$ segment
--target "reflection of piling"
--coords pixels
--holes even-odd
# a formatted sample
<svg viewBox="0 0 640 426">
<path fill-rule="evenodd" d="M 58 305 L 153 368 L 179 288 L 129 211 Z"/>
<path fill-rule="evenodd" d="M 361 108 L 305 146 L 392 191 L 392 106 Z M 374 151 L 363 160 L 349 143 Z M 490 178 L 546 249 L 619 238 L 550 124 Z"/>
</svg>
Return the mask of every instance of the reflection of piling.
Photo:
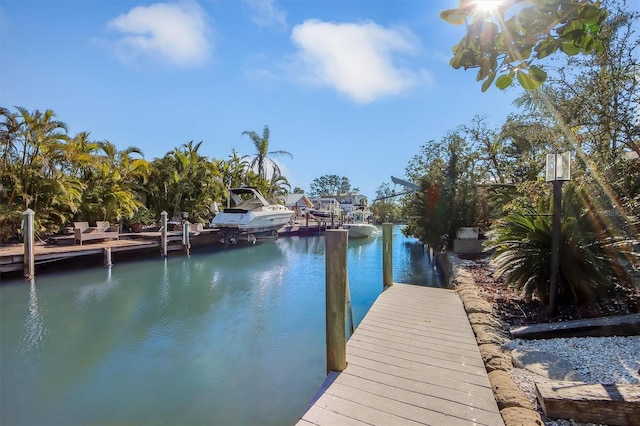
<svg viewBox="0 0 640 426">
<path fill-rule="evenodd" d="M 33 279 L 35 275 L 34 246 L 34 219 L 35 211 L 28 209 L 23 212 L 23 225 L 22 229 L 24 241 L 24 254 L 23 258 L 24 266 L 24 277 L 29 280 Z"/>
<path fill-rule="evenodd" d="M 384 287 L 393 285 L 392 251 L 392 244 L 393 224 L 389 223 L 385 223 L 382 225 L 383 229 L 383 283 Z"/>
<path fill-rule="evenodd" d="M 346 312 L 347 264 L 347 242 L 348 230 L 328 230 L 325 235 L 326 259 L 326 338 L 327 364 L 327 371 L 343 371 L 346 367 Z"/>
<path fill-rule="evenodd" d="M 305 214 L 305 235 L 309 234 L 308 233 L 309 225 L 309 214 L 307 211 Z"/>
</svg>

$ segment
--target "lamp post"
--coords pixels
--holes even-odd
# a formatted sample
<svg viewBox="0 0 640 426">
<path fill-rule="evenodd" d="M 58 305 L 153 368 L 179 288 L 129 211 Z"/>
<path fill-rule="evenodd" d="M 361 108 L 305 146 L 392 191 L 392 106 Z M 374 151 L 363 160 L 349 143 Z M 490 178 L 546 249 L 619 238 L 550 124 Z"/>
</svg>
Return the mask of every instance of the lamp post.
<svg viewBox="0 0 640 426">
<path fill-rule="evenodd" d="M 545 172 L 547 182 L 551 182 L 553 186 L 553 215 L 552 230 L 551 253 L 551 271 L 550 284 L 549 307 L 549 314 L 556 315 L 557 305 L 559 264 L 560 243 L 561 231 L 561 212 L 562 190 L 562 184 L 566 181 L 570 180 L 570 168 L 571 152 L 560 153 L 556 150 L 554 154 L 547 154 Z"/>
</svg>

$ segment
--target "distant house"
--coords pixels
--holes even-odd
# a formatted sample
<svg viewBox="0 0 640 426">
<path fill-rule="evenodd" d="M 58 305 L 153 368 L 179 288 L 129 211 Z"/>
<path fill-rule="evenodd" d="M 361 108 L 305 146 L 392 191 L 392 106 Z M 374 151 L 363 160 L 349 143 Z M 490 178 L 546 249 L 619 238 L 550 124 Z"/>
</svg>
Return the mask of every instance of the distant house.
<svg viewBox="0 0 640 426">
<path fill-rule="evenodd" d="M 367 204 L 367 199 L 364 195 L 358 194 L 351 194 L 335 197 L 339 200 L 341 209 L 346 213 L 352 212 L 358 209 L 362 210 L 366 208 Z"/>
<path fill-rule="evenodd" d="M 296 193 L 294 194 L 288 194 L 285 198 L 284 203 L 286 207 L 294 211 L 296 217 L 302 217 L 314 207 L 312 202 L 303 194 Z"/>
<path fill-rule="evenodd" d="M 340 204 L 337 199 L 333 198 L 314 198 L 310 200 L 313 204 L 313 209 L 317 212 L 323 212 L 328 215 L 332 213 L 337 217 L 340 217 L 341 213 Z"/>
</svg>

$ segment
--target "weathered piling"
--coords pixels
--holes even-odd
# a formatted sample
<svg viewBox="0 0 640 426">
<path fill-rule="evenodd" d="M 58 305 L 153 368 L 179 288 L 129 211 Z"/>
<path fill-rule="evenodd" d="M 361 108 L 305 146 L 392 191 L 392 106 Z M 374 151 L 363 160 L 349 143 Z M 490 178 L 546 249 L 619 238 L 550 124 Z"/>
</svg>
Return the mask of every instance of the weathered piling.
<svg viewBox="0 0 640 426">
<path fill-rule="evenodd" d="M 186 255 L 190 255 L 190 242 L 189 240 L 190 224 L 189 222 L 185 220 L 183 224 L 182 230 L 183 236 L 182 234 L 183 244 L 184 250 Z"/>
<path fill-rule="evenodd" d="M 392 251 L 392 245 L 393 223 L 385 223 L 382 225 L 383 229 L 383 287 L 390 286 L 393 284 Z"/>
<path fill-rule="evenodd" d="M 161 245 L 160 243 L 161 249 L 161 256 L 166 257 L 167 255 L 167 228 L 168 224 L 167 215 L 168 215 L 166 211 L 162 211 L 161 214 Z"/>
<path fill-rule="evenodd" d="M 24 241 L 24 254 L 23 258 L 24 266 L 24 275 L 26 279 L 31 280 L 35 277 L 35 272 L 34 235 L 34 219 L 35 211 L 28 209 L 23 212 L 23 224 L 22 229 Z"/>
<path fill-rule="evenodd" d="M 104 266 L 107 267 L 111 267 L 112 265 L 111 247 L 105 247 L 103 250 Z"/>
<path fill-rule="evenodd" d="M 343 229 L 327 230 L 325 234 L 326 260 L 326 331 L 327 371 L 342 371 L 347 367 L 346 356 L 346 298 L 347 276 L 347 245 L 348 231 Z"/>
</svg>

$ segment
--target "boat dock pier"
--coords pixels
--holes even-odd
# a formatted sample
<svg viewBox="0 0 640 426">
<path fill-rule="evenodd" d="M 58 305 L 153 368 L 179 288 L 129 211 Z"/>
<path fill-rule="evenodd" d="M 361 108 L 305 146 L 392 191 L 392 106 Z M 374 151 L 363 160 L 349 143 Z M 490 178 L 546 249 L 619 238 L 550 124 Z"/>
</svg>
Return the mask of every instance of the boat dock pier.
<svg viewBox="0 0 640 426">
<path fill-rule="evenodd" d="M 119 234 L 119 240 L 94 241 L 80 245 L 73 245 L 73 236 L 57 237 L 45 245 L 39 244 L 34 245 L 33 259 L 36 266 L 57 262 L 66 261 L 76 257 L 103 255 L 105 265 L 111 264 L 111 253 L 134 253 L 157 250 L 158 257 L 161 253 L 161 232 L 141 232 L 137 233 Z M 0 276 L 4 273 L 22 271 L 25 266 L 25 251 L 22 244 L 7 246 L 0 246 Z M 207 229 L 190 234 L 189 245 L 195 245 L 210 244 L 215 242 L 218 236 L 215 230 Z M 182 231 L 168 231 L 167 236 L 167 251 L 173 251 L 184 250 Z"/>
<path fill-rule="evenodd" d="M 426 287 L 407 284 L 392 284 L 381 293 L 349 340 L 346 347 L 347 367 L 340 373 L 330 372 L 322 387 L 297 425 L 429 424 L 434 425 L 504 425 L 471 327 L 459 296 L 452 290 Z"/>
<path fill-rule="evenodd" d="M 105 264 L 109 262 L 106 257 L 112 253 L 135 253 L 156 250 L 160 255 L 161 245 L 161 233 L 157 231 L 143 232 L 133 233 L 121 233 L 118 240 L 102 241 L 96 240 L 80 245 L 73 245 L 73 235 L 53 237 L 45 244 L 35 244 L 33 255 L 35 266 L 67 260 L 83 256 L 94 256 L 102 254 L 105 256 Z M 7 246 L 0 245 L 0 275 L 24 270 L 24 244 L 14 244 Z M 276 235 L 283 237 L 317 235 L 327 230 L 327 226 L 313 222 L 306 224 L 297 223 L 283 226 Z M 220 238 L 216 229 L 205 228 L 194 232 L 190 232 L 189 244 L 193 246 L 212 244 L 217 244 Z M 167 231 L 167 238 L 168 243 L 167 248 L 168 252 L 184 251 L 182 231 Z"/>
</svg>

